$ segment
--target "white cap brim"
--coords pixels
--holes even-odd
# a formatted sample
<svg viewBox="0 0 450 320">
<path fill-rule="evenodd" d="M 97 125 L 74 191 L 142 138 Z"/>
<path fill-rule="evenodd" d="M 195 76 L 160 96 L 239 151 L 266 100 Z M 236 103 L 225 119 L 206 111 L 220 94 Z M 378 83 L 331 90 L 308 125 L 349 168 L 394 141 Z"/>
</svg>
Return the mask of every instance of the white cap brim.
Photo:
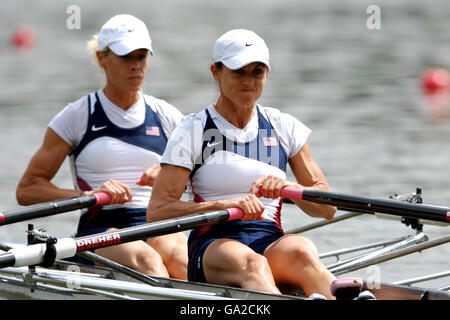
<svg viewBox="0 0 450 320">
<path fill-rule="evenodd" d="M 243 52 L 238 55 L 233 56 L 229 57 L 223 57 L 220 61 L 228 68 L 232 70 L 236 70 L 244 67 L 252 63 L 256 62 L 260 62 L 266 65 L 269 70 L 271 70 L 268 57 L 260 54 L 260 51 L 256 50 L 246 50 L 245 53 Z"/>
<path fill-rule="evenodd" d="M 109 49 L 119 56 L 123 56 L 128 54 L 133 51 L 140 49 L 147 49 L 153 56 L 153 50 L 150 41 L 144 41 L 143 43 L 142 39 L 138 39 L 131 37 L 129 37 L 117 42 L 109 45 Z"/>
</svg>

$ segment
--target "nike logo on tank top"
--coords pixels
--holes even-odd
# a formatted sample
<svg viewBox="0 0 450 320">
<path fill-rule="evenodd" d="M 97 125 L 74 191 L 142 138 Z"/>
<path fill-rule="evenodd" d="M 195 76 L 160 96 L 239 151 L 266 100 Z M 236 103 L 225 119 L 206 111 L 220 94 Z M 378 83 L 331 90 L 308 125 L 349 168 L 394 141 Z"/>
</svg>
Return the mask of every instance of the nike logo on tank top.
<svg viewBox="0 0 450 320">
<path fill-rule="evenodd" d="M 95 93 L 96 100 L 93 114 L 91 111 L 91 98 L 89 94 L 88 99 L 89 115 L 87 131 L 77 147 L 71 152 L 76 158 L 85 147 L 90 142 L 100 137 L 108 136 L 122 141 L 154 152 L 162 156 L 167 143 L 167 139 L 158 116 L 145 101 L 146 114 L 145 115 L 145 121 L 140 125 L 134 128 L 122 128 L 117 126 L 109 120 L 101 104 L 97 93 Z"/>
</svg>

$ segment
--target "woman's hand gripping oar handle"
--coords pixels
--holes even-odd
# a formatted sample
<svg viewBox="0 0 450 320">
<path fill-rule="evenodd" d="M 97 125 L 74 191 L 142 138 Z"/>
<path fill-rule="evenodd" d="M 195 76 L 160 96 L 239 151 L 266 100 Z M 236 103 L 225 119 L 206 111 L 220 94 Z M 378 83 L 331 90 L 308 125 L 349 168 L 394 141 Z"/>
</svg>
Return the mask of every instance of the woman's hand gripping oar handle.
<svg viewBox="0 0 450 320">
<path fill-rule="evenodd" d="M 295 187 L 287 186 L 281 190 L 280 194 L 282 198 L 286 198 L 294 200 L 302 200 L 302 197 L 303 189 Z M 229 217 L 227 221 L 241 219 L 244 215 L 243 211 L 239 208 L 235 207 L 232 207 L 225 210 L 229 213 Z"/>
<path fill-rule="evenodd" d="M 226 209 L 226 210 L 229 214 L 229 218 L 226 220 L 228 221 L 241 219 L 244 215 L 243 211 L 239 208 L 235 207 L 234 207 Z"/>
<path fill-rule="evenodd" d="M 280 197 L 283 198 L 294 200 L 302 200 L 303 198 L 303 189 L 298 187 L 288 186 L 284 186 L 280 192 Z M 262 193 L 261 186 L 258 190 L 259 193 Z"/>
<path fill-rule="evenodd" d="M 97 192 L 99 193 L 94 193 L 93 195 L 96 199 L 96 203 L 92 206 L 99 206 L 109 204 L 111 201 L 111 197 L 108 193 L 104 192 Z"/>
</svg>

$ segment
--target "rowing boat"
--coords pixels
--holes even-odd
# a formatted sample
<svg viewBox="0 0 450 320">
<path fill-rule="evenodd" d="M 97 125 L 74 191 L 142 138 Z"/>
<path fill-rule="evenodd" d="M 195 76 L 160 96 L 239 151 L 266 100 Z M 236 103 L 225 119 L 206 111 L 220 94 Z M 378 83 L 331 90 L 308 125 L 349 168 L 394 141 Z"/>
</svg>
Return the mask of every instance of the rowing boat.
<svg viewBox="0 0 450 320">
<path fill-rule="evenodd" d="M 4 299 L 73 300 L 112 299 L 116 300 L 157 299 L 217 300 L 307 300 L 300 288 L 285 288 L 284 295 L 277 295 L 245 290 L 238 288 L 156 277 L 152 277 L 154 284 L 143 283 L 135 278 L 110 268 L 75 264 L 70 262 L 60 261 L 50 268 L 37 268 L 31 271 L 27 267 L 15 268 L 6 268 L 0 271 L 0 296 Z M 370 290 L 378 300 L 450 300 L 450 294 L 444 291 L 410 286 L 382 283 L 376 288 Z M 368 283 L 364 283 L 364 290 L 368 290 Z"/>
<path fill-rule="evenodd" d="M 44 300 L 81 299 L 116 299 L 133 300 L 137 299 L 240 300 L 307 300 L 300 287 L 280 286 L 283 295 L 268 294 L 231 287 L 146 276 L 89 252 L 94 247 L 113 245 L 157 235 L 186 230 L 203 225 L 218 223 L 223 220 L 239 218 L 239 210 L 229 209 L 221 211 L 193 215 L 81 238 L 56 239 L 38 230 L 33 230 L 32 225 L 28 231 L 30 242 L 29 246 L 4 244 L 0 248 L 6 252 L 0 254 L 0 297 L 6 299 L 40 299 Z M 346 195 L 305 190 L 286 190 L 283 197 L 293 199 L 301 199 L 335 205 L 339 209 L 352 211 L 337 216 L 331 221 L 317 223 L 287 230 L 286 233 L 298 233 L 341 221 L 366 213 L 399 217 L 400 221 L 416 230 L 416 234 L 322 254 L 321 258 L 351 253 L 355 255 L 327 266 L 331 272 L 340 277 L 347 273 L 412 253 L 440 246 L 450 242 L 449 236 L 430 240 L 423 230 L 423 224 L 430 223 L 446 226 L 450 223 L 450 212 L 449 208 L 421 204 L 419 190 L 413 195 L 387 200 L 372 199 Z M 450 271 L 420 277 L 400 283 L 374 283 L 367 279 L 363 283 L 362 290 L 368 290 L 379 300 L 450 300 L 449 286 L 437 289 L 424 288 L 414 285 L 428 279 L 449 277 Z M 48 215 L 63 212 L 64 208 L 58 208 L 57 212 L 49 213 L 48 208 L 60 207 L 65 200 L 57 203 L 38 205 L 31 210 L 34 218 L 42 214 Z M 84 207 L 108 202 L 107 197 L 77 199 L 77 206 Z M 17 211 L 2 213 L 3 223 L 13 216 L 17 221 L 27 219 L 27 215 Z M 75 255 L 94 261 L 103 266 L 91 266 L 72 261 Z M 72 200 L 68 210 L 74 210 Z"/>
</svg>

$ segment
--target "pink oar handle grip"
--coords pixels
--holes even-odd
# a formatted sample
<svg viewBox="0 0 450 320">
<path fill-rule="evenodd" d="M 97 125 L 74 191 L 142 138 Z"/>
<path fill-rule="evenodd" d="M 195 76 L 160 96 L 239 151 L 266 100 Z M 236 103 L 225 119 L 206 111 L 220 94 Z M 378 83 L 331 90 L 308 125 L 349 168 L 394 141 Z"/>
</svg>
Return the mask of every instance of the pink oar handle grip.
<svg viewBox="0 0 450 320">
<path fill-rule="evenodd" d="M 228 211 L 229 215 L 228 221 L 234 220 L 241 219 L 244 215 L 243 211 L 239 208 L 235 207 L 231 207 L 233 208 L 229 208 L 225 210 Z"/>
<path fill-rule="evenodd" d="M 280 194 L 282 198 L 286 198 L 294 200 L 302 200 L 303 193 L 303 189 L 302 188 L 287 186 L 281 190 Z"/>
<path fill-rule="evenodd" d="M 281 191 L 280 194 L 282 198 L 287 198 L 295 200 L 302 200 L 303 190 L 302 188 L 293 187 L 287 186 L 288 187 L 284 187 Z M 234 220 L 241 219 L 244 215 L 243 211 L 239 208 L 235 207 L 232 207 L 225 210 L 228 211 L 229 215 L 228 221 Z"/>
<path fill-rule="evenodd" d="M 111 202 L 111 197 L 108 193 L 104 192 L 99 192 L 94 194 L 95 198 L 96 196 L 97 201 L 95 205 L 96 206 L 98 206 L 108 204 Z"/>
<path fill-rule="evenodd" d="M 303 189 L 301 188 L 289 186 L 287 186 L 283 188 L 280 193 L 281 198 L 286 198 L 294 200 L 302 200 L 303 193 Z M 261 193 L 261 188 L 259 188 L 259 192 Z"/>
</svg>

